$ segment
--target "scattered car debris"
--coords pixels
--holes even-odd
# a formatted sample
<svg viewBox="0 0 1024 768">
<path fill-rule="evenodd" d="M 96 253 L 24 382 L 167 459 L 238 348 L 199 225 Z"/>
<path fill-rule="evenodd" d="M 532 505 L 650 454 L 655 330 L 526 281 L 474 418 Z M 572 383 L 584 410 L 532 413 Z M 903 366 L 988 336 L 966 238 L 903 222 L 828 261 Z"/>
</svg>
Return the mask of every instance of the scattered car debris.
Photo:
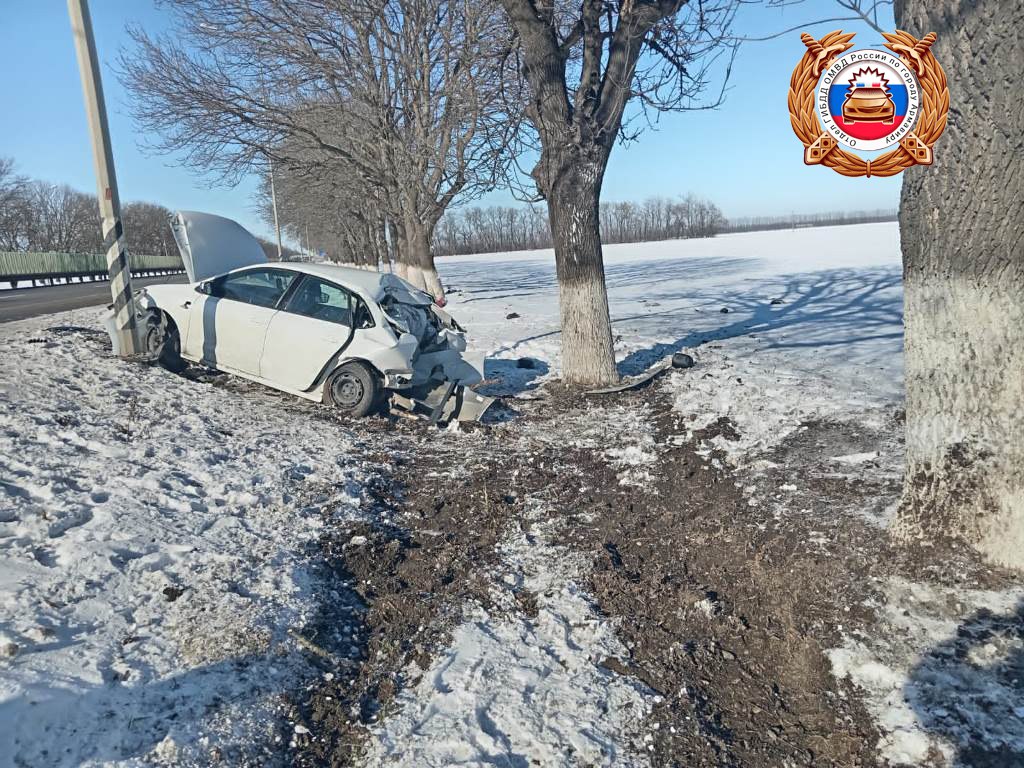
<svg viewBox="0 0 1024 768">
<path fill-rule="evenodd" d="M 693 357 L 685 353 L 675 353 L 652 366 L 639 375 L 625 378 L 622 382 L 614 386 L 585 391 L 586 395 L 596 395 L 611 394 L 638 388 L 648 383 L 657 376 L 672 368 L 681 369 L 687 369 L 695 366 Z"/>
</svg>

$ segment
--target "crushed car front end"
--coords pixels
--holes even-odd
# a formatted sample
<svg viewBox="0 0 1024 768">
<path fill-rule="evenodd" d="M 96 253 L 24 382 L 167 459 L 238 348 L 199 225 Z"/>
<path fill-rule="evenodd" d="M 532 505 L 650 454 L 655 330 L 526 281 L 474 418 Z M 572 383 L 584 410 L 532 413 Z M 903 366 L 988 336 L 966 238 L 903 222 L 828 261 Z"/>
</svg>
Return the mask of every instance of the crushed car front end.
<svg viewBox="0 0 1024 768">
<path fill-rule="evenodd" d="M 378 352 L 371 361 L 383 375 L 385 387 L 393 392 L 392 404 L 409 412 L 427 415 L 433 420 L 478 420 L 493 403 L 493 399 L 472 391 L 470 387 L 482 381 L 482 357 L 476 365 L 468 359 L 465 331 L 450 315 L 435 304 L 431 297 L 392 275 L 381 275 L 381 292 L 375 302 L 396 339 L 395 345 Z"/>
</svg>

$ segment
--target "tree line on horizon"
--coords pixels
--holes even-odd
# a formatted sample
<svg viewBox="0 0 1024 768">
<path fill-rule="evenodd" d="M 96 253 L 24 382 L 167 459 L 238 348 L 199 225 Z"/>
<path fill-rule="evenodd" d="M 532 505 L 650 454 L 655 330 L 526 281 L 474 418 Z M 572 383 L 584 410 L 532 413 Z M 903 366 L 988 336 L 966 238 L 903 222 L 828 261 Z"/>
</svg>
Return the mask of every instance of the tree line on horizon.
<svg viewBox="0 0 1024 768">
<path fill-rule="evenodd" d="M 58 184 L 17 174 L 13 159 L 0 157 L 0 251 L 80 253 L 103 253 L 103 240 L 96 196 L 76 189 L 67 184 Z M 122 216 L 128 248 L 132 251 L 149 255 L 166 255 L 178 253 L 167 223 L 170 211 L 162 206 L 148 202 L 131 202 L 122 206 Z"/>
<path fill-rule="evenodd" d="M 895 210 L 833 212 L 727 219 L 717 205 L 692 193 L 676 199 L 656 195 L 639 202 L 602 202 L 600 209 L 601 237 L 604 243 L 631 243 L 709 237 L 722 233 L 776 229 L 797 226 L 820 226 L 896 220 Z M 0 157 L 0 250 L 38 252 L 97 253 L 102 251 L 95 195 L 74 189 L 68 185 L 36 180 L 17 174 L 13 160 Z M 380 212 L 368 207 L 346 220 L 339 220 L 332 206 L 314 202 L 318 192 L 286 180 L 277 194 L 282 228 L 290 241 L 324 253 L 332 261 L 370 266 L 390 261 L 385 224 Z M 449 209 L 439 220 L 433 235 L 432 252 L 437 256 L 547 249 L 554 246 L 547 213 L 542 207 L 526 204 L 517 206 L 472 206 Z M 178 253 L 168 226 L 171 209 L 152 202 L 128 202 L 121 209 L 129 251 L 150 255 L 173 255 Z M 260 215 L 273 221 L 269 188 L 261 195 Z M 255 234 L 271 261 L 277 258 L 277 245 Z M 300 252 L 284 245 L 281 252 L 287 257 Z"/>
<path fill-rule="evenodd" d="M 438 256 L 540 249 L 554 246 L 547 211 L 532 205 L 519 206 L 479 206 L 451 209 L 439 220 L 434 237 L 434 249 Z M 650 197 L 641 202 L 603 202 L 600 208 L 601 237 L 603 243 L 626 243 L 713 236 L 724 230 L 728 222 L 717 205 L 691 194 L 683 198 Z"/>
<path fill-rule="evenodd" d="M 601 240 L 606 244 L 651 242 L 674 239 L 705 238 L 727 233 L 762 231 L 801 227 L 829 226 L 897 221 L 897 211 L 893 209 L 838 211 L 770 216 L 725 217 L 716 204 L 692 194 L 674 199 L 661 196 L 650 197 L 641 202 L 602 202 L 600 208 Z M 438 256 L 520 251 L 551 248 L 553 244 L 546 211 L 535 205 L 517 206 L 478 206 L 458 208 L 449 211 L 439 220 L 434 237 L 434 252 Z"/>
<path fill-rule="evenodd" d="M 32 178 L 17 173 L 13 159 L 0 157 L 0 251 L 94 254 L 104 252 L 98 204 L 95 194 L 79 191 L 65 183 L 59 184 Z M 122 205 L 121 214 L 127 248 L 130 253 L 163 256 L 177 256 L 178 252 L 169 224 L 172 211 L 163 205 L 141 200 Z M 276 258 L 277 246 L 264 239 L 256 237 L 269 258 Z M 294 249 L 285 249 L 286 255 L 295 253 Z"/>
</svg>

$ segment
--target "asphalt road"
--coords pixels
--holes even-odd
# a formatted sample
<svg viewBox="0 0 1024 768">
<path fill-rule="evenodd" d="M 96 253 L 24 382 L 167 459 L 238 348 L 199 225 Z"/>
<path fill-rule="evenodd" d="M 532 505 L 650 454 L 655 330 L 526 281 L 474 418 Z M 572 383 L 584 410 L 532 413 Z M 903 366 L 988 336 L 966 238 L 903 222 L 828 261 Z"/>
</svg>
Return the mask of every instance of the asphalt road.
<svg viewBox="0 0 1024 768">
<path fill-rule="evenodd" d="M 108 281 L 107 282 L 78 283 L 41 287 L 0 290 L 0 323 L 8 322 L 85 307 L 110 304 L 112 300 Z M 135 278 L 132 282 L 134 289 L 150 285 L 165 283 L 186 283 L 186 276 L 181 274 L 142 278 Z"/>
</svg>

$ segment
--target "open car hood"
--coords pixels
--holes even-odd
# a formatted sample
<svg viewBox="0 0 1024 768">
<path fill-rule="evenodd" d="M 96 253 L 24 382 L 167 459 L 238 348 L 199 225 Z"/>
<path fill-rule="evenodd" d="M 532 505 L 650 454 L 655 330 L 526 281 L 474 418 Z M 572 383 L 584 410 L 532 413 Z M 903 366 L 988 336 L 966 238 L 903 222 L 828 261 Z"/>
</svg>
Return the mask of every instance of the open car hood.
<svg viewBox="0 0 1024 768">
<path fill-rule="evenodd" d="M 171 217 L 171 228 L 190 282 L 196 283 L 241 267 L 267 263 L 268 259 L 255 237 L 235 221 L 207 213 L 180 210 Z"/>
</svg>

